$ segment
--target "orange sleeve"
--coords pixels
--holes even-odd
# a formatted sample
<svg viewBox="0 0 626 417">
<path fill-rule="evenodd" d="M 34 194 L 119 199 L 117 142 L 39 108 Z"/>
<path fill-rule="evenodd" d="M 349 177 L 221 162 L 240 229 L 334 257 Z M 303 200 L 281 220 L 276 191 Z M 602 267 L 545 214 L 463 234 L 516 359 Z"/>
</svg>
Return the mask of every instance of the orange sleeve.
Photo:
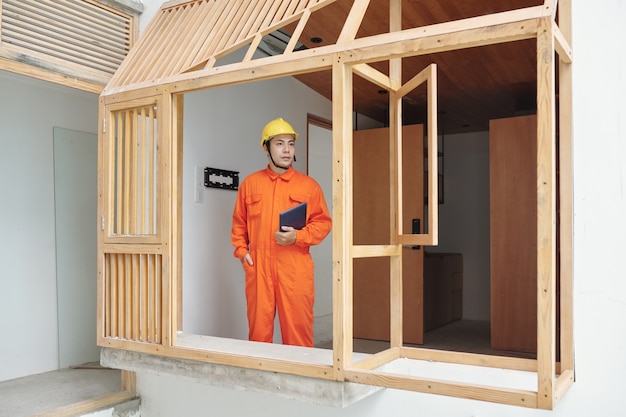
<svg viewBox="0 0 626 417">
<path fill-rule="evenodd" d="M 231 241 L 234 247 L 234 256 L 240 260 L 249 250 L 249 242 L 247 222 L 247 208 L 245 198 L 245 190 L 241 186 L 237 196 L 232 218 Z"/>
<path fill-rule="evenodd" d="M 311 198 L 307 203 L 308 217 L 306 226 L 300 230 L 296 230 L 296 240 L 295 245 L 302 247 L 305 246 L 317 245 L 327 236 L 330 231 L 332 226 L 332 222 L 325 200 L 322 190 L 317 183 L 313 181 L 311 186 Z"/>
</svg>

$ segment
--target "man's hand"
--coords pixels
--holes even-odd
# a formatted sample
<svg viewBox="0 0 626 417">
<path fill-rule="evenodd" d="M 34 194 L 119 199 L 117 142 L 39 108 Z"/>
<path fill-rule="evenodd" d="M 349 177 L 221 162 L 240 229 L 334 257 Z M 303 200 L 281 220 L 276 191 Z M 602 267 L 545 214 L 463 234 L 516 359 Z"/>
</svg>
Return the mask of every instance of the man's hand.
<svg viewBox="0 0 626 417">
<path fill-rule="evenodd" d="M 246 253 L 241 259 L 242 265 L 245 261 L 246 262 L 251 266 L 253 265 L 253 262 L 250 253 Z"/>
<path fill-rule="evenodd" d="M 278 244 L 283 246 L 295 244 L 296 240 L 296 230 L 292 227 L 286 226 L 282 226 L 282 231 L 277 231 L 275 234 L 275 239 Z"/>
</svg>

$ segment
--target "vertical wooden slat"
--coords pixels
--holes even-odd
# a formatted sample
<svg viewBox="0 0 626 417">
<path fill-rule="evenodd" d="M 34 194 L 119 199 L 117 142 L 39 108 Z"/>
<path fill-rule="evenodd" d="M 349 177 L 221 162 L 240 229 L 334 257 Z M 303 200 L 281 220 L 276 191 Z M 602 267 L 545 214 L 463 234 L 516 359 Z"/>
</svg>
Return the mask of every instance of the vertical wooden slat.
<svg viewBox="0 0 626 417">
<path fill-rule="evenodd" d="M 147 341 L 148 327 L 147 328 L 148 318 L 147 298 L 148 290 L 148 281 L 147 268 L 149 260 L 150 255 L 146 254 L 147 255 L 141 255 L 140 260 L 140 274 L 139 278 L 140 282 L 140 298 L 139 302 L 140 306 L 140 330 L 139 339 L 142 341 Z"/>
<path fill-rule="evenodd" d="M 128 309 L 131 313 L 131 321 L 132 325 L 131 336 L 132 340 L 138 340 L 140 336 L 139 327 L 140 303 L 140 282 L 139 278 L 141 273 L 140 266 L 141 254 L 135 254 L 131 256 L 132 262 L 132 275 L 130 276 L 132 292 L 130 308 Z"/>
<path fill-rule="evenodd" d="M 104 275 L 103 282 L 98 285 L 103 285 L 104 289 L 104 306 L 103 304 L 105 326 L 104 331 L 104 336 L 111 336 L 112 334 L 114 324 L 112 315 L 113 314 L 116 297 L 114 289 L 114 281 L 115 276 L 113 272 L 114 263 L 112 257 L 109 255 L 104 255 Z"/>
<path fill-rule="evenodd" d="M 332 236 L 333 276 L 333 371 L 337 380 L 343 380 L 344 368 L 352 366 L 353 340 L 353 302 L 352 298 L 353 272 L 353 260 L 351 254 L 351 248 L 353 244 L 352 222 L 353 212 L 353 196 L 351 192 L 352 176 L 352 143 L 353 137 L 351 122 L 351 118 L 353 106 L 352 100 L 353 82 L 351 69 L 342 62 L 343 54 L 336 54 L 333 61 L 332 76 L 333 102 L 332 100 L 333 126 L 332 136 L 333 140 L 333 232 Z"/>
<path fill-rule="evenodd" d="M 124 337 L 125 329 L 125 283 L 124 281 L 125 277 L 125 256 L 121 254 L 116 254 L 118 267 L 117 270 L 117 291 L 118 295 L 117 300 L 117 320 L 118 326 L 116 337 Z"/>
<path fill-rule="evenodd" d="M 148 145 L 149 152 L 148 153 L 149 160 L 148 185 L 148 197 L 149 211 L 148 218 L 149 230 L 152 234 L 156 233 L 155 226 L 155 208 L 154 197 L 155 199 L 154 191 L 156 183 L 156 177 L 155 162 L 156 154 L 155 150 L 156 146 L 155 137 L 156 134 L 155 129 L 155 117 L 154 106 L 150 106 L 149 110 Z"/>
<path fill-rule="evenodd" d="M 539 24 L 537 38 L 537 150 L 538 155 L 537 176 L 537 318 L 538 407 L 544 409 L 552 409 L 554 404 L 555 352 L 555 331 L 556 309 L 555 305 L 556 267 L 556 217 L 555 126 L 555 67 L 554 60 L 555 52 L 551 21 L 547 18 L 541 18 Z"/>
<path fill-rule="evenodd" d="M 129 233 L 130 227 L 130 212 L 131 208 L 129 203 L 130 201 L 130 165 L 131 161 L 130 157 L 132 144 L 131 141 L 131 128 L 132 124 L 131 115 L 131 110 L 123 111 L 124 119 L 124 124 L 123 141 L 124 145 L 123 156 L 121 162 L 123 168 L 122 171 L 122 180 L 123 178 L 122 188 L 119 197 L 122 201 L 122 210 L 120 214 L 122 217 L 122 225 L 121 230 L 117 233 L 124 235 Z"/>
<path fill-rule="evenodd" d="M 155 324 L 155 310 L 154 303 L 155 299 L 154 295 L 156 284 L 154 277 L 155 269 L 154 261 L 155 259 L 154 255 L 148 256 L 148 261 L 146 270 L 147 288 L 146 296 L 147 320 L 147 342 L 154 342 Z"/>
<path fill-rule="evenodd" d="M 111 337 L 115 337 L 119 336 L 120 323 L 119 322 L 119 307 L 120 303 L 119 296 L 119 257 L 112 254 L 107 256 L 109 256 L 111 260 L 111 274 L 112 272 L 111 287 L 112 298 L 111 307 Z"/>
<path fill-rule="evenodd" d="M 111 150 L 112 155 L 112 161 L 115 161 L 114 165 L 116 170 L 115 174 L 111 175 L 111 181 L 114 185 L 112 191 L 114 198 L 115 209 L 114 218 L 115 225 L 114 228 L 114 233 L 120 233 L 122 226 L 122 217 L 123 203 L 122 199 L 123 181 L 123 160 L 124 148 L 123 144 L 124 132 L 123 128 L 124 124 L 123 112 L 117 112 L 114 117 L 116 130 L 114 139 L 113 141 L 115 145 Z"/>
<path fill-rule="evenodd" d="M 137 197 L 138 189 L 138 163 L 137 159 L 138 155 L 138 122 L 139 116 L 138 109 L 133 109 L 129 111 L 131 124 L 130 135 L 128 142 L 130 143 L 130 151 L 127 156 L 128 160 L 129 174 L 129 187 L 128 194 L 129 198 L 128 202 L 129 210 L 129 220 L 127 233 L 131 235 L 137 235 L 138 201 Z"/>
<path fill-rule="evenodd" d="M 123 284 L 124 297 L 120 298 L 123 302 L 121 310 L 123 314 L 124 330 L 123 337 L 127 339 L 132 339 L 132 263 L 132 254 L 124 254 L 124 271 Z"/>
<path fill-rule="evenodd" d="M 163 290 L 162 261 L 162 256 L 155 256 L 155 275 L 154 279 L 155 283 L 154 287 L 155 291 L 155 298 L 154 303 L 155 307 L 154 318 L 154 343 L 162 343 L 162 322 L 163 308 L 162 304 Z"/>
<path fill-rule="evenodd" d="M 138 212 L 140 218 L 138 222 L 138 230 L 139 234 L 146 234 L 146 174 L 148 161 L 146 159 L 146 154 L 147 136 L 146 132 L 147 124 L 146 107 L 142 107 L 138 122 L 139 126 L 138 132 L 139 152 L 138 164 L 139 180 L 139 203 Z"/>
</svg>

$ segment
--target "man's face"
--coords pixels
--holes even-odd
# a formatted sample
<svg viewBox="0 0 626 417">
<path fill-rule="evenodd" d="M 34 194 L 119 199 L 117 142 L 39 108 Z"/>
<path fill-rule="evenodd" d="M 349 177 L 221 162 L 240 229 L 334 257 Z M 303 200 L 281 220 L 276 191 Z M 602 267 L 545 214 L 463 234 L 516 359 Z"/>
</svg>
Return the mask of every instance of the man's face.
<svg viewBox="0 0 626 417">
<path fill-rule="evenodd" d="M 292 163 L 295 156 L 295 140 L 292 134 L 282 134 L 276 136 L 269 141 L 269 149 L 273 159 L 276 164 L 287 169 Z"/>
</svg>

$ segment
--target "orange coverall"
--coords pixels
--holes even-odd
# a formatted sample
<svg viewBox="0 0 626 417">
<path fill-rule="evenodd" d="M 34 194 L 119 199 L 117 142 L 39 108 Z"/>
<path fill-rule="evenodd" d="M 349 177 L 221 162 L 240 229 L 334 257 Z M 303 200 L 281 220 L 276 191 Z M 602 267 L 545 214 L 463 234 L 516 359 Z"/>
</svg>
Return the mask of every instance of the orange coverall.
<svg viewBox="0 0 626 417">
<path fill-rule="evenodd" d="M 246 279 L 246 294 L 249 329 L 249 340 L 272 343 L 275 313 L 278 309 L 283 344 L 313 347 L 314 266 L 308 247 L 320 243 L 331 230 L 331 220 L 321 188 L 315 180 L 291 168 L 280 176 L 268 168 L 251 174 L 240 185 L 232 219 L 231 241 L 234 247 L 234 256 L 240 260 L 249 251 L 254 265 L 243 262 Z M 276 243 L 274 233 L 279 230 L 279 213 L 304 201 L 307 201 L 307 225 L 296 233 L 296 241 L 293 245 L 281 246 Z"/>
</svg>

